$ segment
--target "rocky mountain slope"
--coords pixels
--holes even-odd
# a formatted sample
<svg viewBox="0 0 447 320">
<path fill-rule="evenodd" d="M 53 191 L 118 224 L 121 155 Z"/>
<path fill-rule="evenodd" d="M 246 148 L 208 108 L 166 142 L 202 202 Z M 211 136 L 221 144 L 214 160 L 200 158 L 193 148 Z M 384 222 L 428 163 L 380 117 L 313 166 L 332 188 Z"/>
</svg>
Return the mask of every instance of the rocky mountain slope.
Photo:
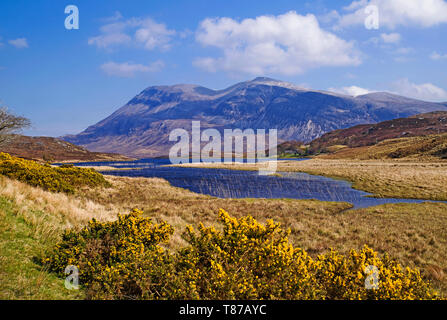
<svg viewBox="0 0 447 320">
<path fill-rule="evenodd" d="M 192 120 L 200 120 L 202 129 L 215 128 L 219 130 L 236 128 L 269 129 L 278 129 L 279 141 L 296 140 L 308 142 L 332 130 L 351 127 L 359 124 L 372 123 L 428 112 L 447 109 L 446 105 L 415 100 L 387 93 L 375 93 L 354 97 L 322 91 L 304 89 L 289 83 L 266 78 L 257 78 L 251 81 L 242 82 L 223 90 L 214 90 L 194 85 L 157 86 L 147 88 L 110 116 L 77 135 L 62 137 L 66 141 L 84 146 L 91 150 L 99 152 L 115 152 L 141 158 L 168 154 L 169 149 L 173 142 L 169 142 L 169 134 L 173 129 L 180 128 L 190 130 Z"/>
</svg>

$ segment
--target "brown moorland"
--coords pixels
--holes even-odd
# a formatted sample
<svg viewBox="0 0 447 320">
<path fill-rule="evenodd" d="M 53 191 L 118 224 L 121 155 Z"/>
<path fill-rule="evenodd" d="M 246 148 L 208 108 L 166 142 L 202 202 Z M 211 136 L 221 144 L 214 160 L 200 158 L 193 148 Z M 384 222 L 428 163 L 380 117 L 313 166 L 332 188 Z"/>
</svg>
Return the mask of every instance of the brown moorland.
<svg viewBox="0 0 447 320">
<path fill-rule="evenodd" d="M 6 290 L 16 298 L 20 298 L 24 286 L 28 286 L 32 279 L 17 282 L 17 276 L 10 275 L 7 271 L 11 265 L 18 267 L 17 259 L 26 261 L 33 269 L 32 258 L 23 254 L 40 254 L 54 242 L 66 228 L 79 228 L 85 225 L 87 221 L 94 217 L 102 221 L 114 220 L 117 213 L 126 213 L 132 208 L 139 208 L 156 222 L 165 221 L 175 227 L 175 234 L 169 245 L 173 249 L 185 244 L 180 235 L 188 223 L 196 227 L 201 221 L 206 225 L 216 225 L 215 217 L 219 207 L 227 210 L 237 217 L 245 216 L 249 214 L 261 222 L 272 219 L 291 229 L 290 239 L 294 245 L 304 248 L 313 256 L 323 253 L 332 248 L 346 254 L 351 249 L 361 249 L 365 244 L 382 254 L 386 252 L 402 264 L 421 269 L 424 275 L 433 282 L 435 288 L 447 294 L 447 282 L 445 262 L 447 258 L 447 240 L 444 235 L 447 225 L 447 204 L 437 203 L 383 205 L 367 209 L 349 210 L 352 205 L 345 203 L 335 203 L 306 200 L 274 199 L 220 199 L 195 193 L 182 189 L 173 187 L 163 179 L 143 178 L 106 177 L 114 188 L 85 190 L 77 195 L 55 194 L 0 176 L 0 197 L 16 208 L 9 213 L 30 227 L 31 238 L 42 243 L 38 250 L 28 253 L 22 250 L 29 242 L 19 243 L 11 238 L 1 239 L 2 247 L 18 248 L 2 258 L 2 285 L 0 292 Z M 0 206 L 0 212 L 5 216 L 6 209 Z M 16 226 L 4 226 L 8 230 L 16 229 Z M 46 293 L 40 290 L 39 297 L 44 297 Z M 41 272 L 32 276 L 42 277 Z"/>
<path fill-rule="evenodd" d="M 13 156 L 19 157 L 32 160 L 50 162 L 68 162 L 91 161 L 128 161 L 133 159 L 119 154 L 91 152 L 84 148 L 56 138 L 48 137 L 34 137 L 19 135 L 13 135 L 11 139 L 5 144 L 0 146 L 0 152 L 8 153 Z"/>
<path fill-rule="evenodd" d="M 443 111 L 438 111 L 409 117 L 396 119 L 373 124 L 366 124 L 338 130 L 332 131 L 315 140 L 310 143 L 310 152 L 315 153 L 331 151 L 328 148 L 332 146 L 344 146 L 353 148 L 373 145 L 385 140 L 400 138 L 432 135 L 437 134 L 441 134 L 447 132 L 447 112 Z"/>
</svg>

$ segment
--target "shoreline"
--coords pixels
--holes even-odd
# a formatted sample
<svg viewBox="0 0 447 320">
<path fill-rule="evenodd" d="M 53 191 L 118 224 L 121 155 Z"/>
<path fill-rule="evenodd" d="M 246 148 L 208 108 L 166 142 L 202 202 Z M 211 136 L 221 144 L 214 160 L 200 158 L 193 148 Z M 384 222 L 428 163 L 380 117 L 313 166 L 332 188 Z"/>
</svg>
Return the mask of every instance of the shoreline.
<svg viewBox="0 0 447 320">
<path fill-rule="evenodd" d="M 277 172 L 301 172 L 349 182 L 354 189 L 370 193 L 371 197 L 424 200 L 430 201 L 447 201 L 447 191 L 444 186 L 447 182 L 447 162 L 439 161 L 435 162 L 409 161 L 377 160 L 338 160 L 314 158 L 306 161 L 280 161 L 277 165 Z M 169 165 L 167 166 L 192 168 L 237 170 L 242 171 L 257 171 L 261 167 L 257 164 L 235 163 L 217 164 L 203 163 Z"/>
</svg>

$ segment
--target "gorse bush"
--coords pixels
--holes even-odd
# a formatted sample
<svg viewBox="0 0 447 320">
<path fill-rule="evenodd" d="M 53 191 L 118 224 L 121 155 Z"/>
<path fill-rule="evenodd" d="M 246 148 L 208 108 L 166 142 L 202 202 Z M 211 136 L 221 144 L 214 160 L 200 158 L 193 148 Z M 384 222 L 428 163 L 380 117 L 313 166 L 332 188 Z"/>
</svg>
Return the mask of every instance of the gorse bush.
<svg viewBox="0 0 447 320">
<path fill-rule="evenodd" d="M 180 251 L 177 262 L 181 266 L 178 270 L 183 283 L 188 284 L 175 298 L 209 299 L 429 299 L 437 297 L 433 291 L 417 270 L 403 269 L 397 262 L 385 257 L 380 259 L 372 249 L 366 247 L 358 252 L 353 249 L 347 257 L 333 251 L 313 259 L 303 250 L 292 246 L 288 240 L 288 232 L 281 229 L 279 224 L 269 221 L 263 226 L 250 216 L 239 219 L 230 217 L 225 211 L 221 210 L 218 215 L 224 226 L 222 231 L 200 225 L 198 235 L 190 227 L 184 236 L 190 245 Z M 377 289 L 368 289 L 364 282 L 374 280 L 373 275 L 377 277 Z M 367 266 L 377 267 L 377 274 L 371 275 Z"/>
<path fill-rule="evenodd" d="M 57 192 L 74 193 L 77 188 L 86 186 L 91 187 L 95 187 L 102 186 L 106 187 L 110 185 L 101 174 L 92 169 L 78 168 L 73 166 L 53 167 L 47 164 L 43 165 L 33 161 L 17 158 L 5 153 L 0 153 L 0 174 L 19 181 L 26 183 L 30 185 L 39 187 L 52 192 Z"/>
<path fill-rule="evenodd" d="M 420 273 L 417 269 L 404 268 L 396 261 L 386 256 L 379 258 L 377 252 L 366 246 L 361 251 L 351 250 L 348 256 L 344 256 L 333 250 L 324 255 L 319 256 L 313 263 L 314 267 L 313 269 L 319 289 L 323 293 L 322 297 L 326 299 L 353 299 L 357 300 L 374 299 L 396 299 L 403 300 L 426 299 L 437 299 L 437 293 L 433 290 L 428 282 L 424 280 Z"/>
<path fill-rule="evenodd" d="M 101 299 L 124 298 L 155 298 L 163 293 L 164 278 L 172 264 L 172 257 L 158 244 L 168 241 L 174 230 L 171 226 L 165 223 L 153 225 L 150 219 L 141 217 L 141 211 L 135 210 L 127 215 L 119 215 L 117 220 L 113 222 L 102 223 L 95 220 L 90 221 L 87 227 L 83 228 L 80 232 L 66 231 L 63 235 L 61 243 L 56 246 L 55 253 L 44 261 L 50 265 L 51 270 L 63 273 L 67 265 L 76 265 L 79 269 L 80 281 L 87 289 L 87 297 Z"/>
<path fill-rule="evenodd" d="M 178 253 L 179 275 L 186 286 L 181 288 L 176 298 L 201 299 L 281 299 L 318 298 L 318 293 L 314 289 L 315 279 L 310 270 L 312 266 L 312 260 L 303 250 L 294 248 L 287 240 L 288 233 L 280 228 L 279 224 L 269 221 L 264 225 L 260 224 L 250 216 L 240 219 L 232 218 L 223 209 L 219 213 L 220 220 L 223 224 L 223 231 L 219 231 L 212 227 L 204 227 L 201 223 L 197 234 L 190 226 L 183 237 L 190 245 Z"/>
<path fill-rule="evenodd" d="M 288 232 L 281 229 L 279 224 L 269 221 L 263 226 L 250 216 L 238 219 L 232 217 L 222 209 L 218 214 L 223 226 L 222 230 L 200 225 L 198 231 L 189 226 L 183 235 L 188 245 L 173 253 L 160 246 L 168 241 L 174 229 L 166 223 L 154 224 L 139 211 L 135 210 L 128 215 L 118 215 L 118 221 L 103 223 L 93 220 L 81 232 L 67 231 L 53 252 L 43 261 L 54 271 L 63 275 L 67 265 L 78 266 L 81 283 L 85 288 L 89 299 L 436 299 L 437 295 L 417 270 L 402 267 L 396 262 L 386 256 L 381 259 L 372 249 L 365 247 L 359 251 L 352 250 L 347 257 L 333 250 L 314 259 L 303 250 L 292 246 L 288 240 Z"/>
</svg>

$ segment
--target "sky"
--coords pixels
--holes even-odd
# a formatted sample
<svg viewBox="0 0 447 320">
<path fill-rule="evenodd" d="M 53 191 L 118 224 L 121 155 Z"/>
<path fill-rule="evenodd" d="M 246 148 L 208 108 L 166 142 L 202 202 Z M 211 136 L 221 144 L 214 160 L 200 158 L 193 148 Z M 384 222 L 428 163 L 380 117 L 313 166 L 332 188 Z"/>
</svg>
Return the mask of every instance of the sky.
<svg viewBox="0 0 447 320">
<path fill-rule="evenodd" d="M 447 0 L 363 0 L 357 1 L 237 0 L 134 0 L 130 1 L 106 0 L 1 0 L 0 5 L 0 103 L 14 113 L 29 118 L 34 125 L 23 133 L 30 135 L 59 136 L 78 133 L 106 117 L 149 86 L 188 83 L 219 89 L 260 76 L 270 77 L 317 90 L 330 90 L 355 96 L 376 91 L 386 91 L 428 101 L 447 102 Z M 74 6 L 78 9 L 65 12 L 68 5 Z"/>
</svg>

